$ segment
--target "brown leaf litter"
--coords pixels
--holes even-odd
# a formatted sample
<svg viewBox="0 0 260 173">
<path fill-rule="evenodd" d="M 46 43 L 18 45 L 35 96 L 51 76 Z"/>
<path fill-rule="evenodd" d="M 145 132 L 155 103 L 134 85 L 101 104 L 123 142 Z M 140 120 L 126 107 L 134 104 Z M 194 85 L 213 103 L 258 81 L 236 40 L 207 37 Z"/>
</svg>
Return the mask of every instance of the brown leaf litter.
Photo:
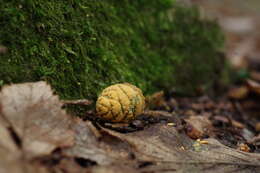
<svg viewBox="0 0 260 173">
<path fill-rule="evenodd" d="M 219 121 L 224 125 L 222 130 L 228 130 L 224 134 L 230 133 L 239 135 L 240 131 L 238 125 L 231 122 L 232 118 L 221 118 L 213 119 L 217 114 L 220 118 L 225 111 L 232 109 L 229 104 L 221 102 L 217 104 L 213 101 L 206 97 L 198 98 L 196 102 L 194 99 L 178 99 L 174 104 L 178 103 L 179 109 L 173 112 L 164 112 L 162 110 L 150 115 L 145 115 L 138 120 L 144 124 L 143 128 L 136 131 L 131 131 L 123 133 L 104 127 L 102 123 L 70 117 L 61 109 L 62 103 L 57 96 L 53 96 L 50 86 L 42 82 L 5 86 L 0 93 L 0 131 L 2 139 L 0 142 L 0 153 L 3 159 L 0 160 L 0 172 L 24 173 L 26 172 L 53 173 L 58 173 L 62 172 L 71 173 L 110 173 L 114 172 L 137 173 L 146 173 L 195 172 L 231 172 L 238 171 L 243 173 L 256 172 L 260 169 L 260 154 L 251 153 L 250 144 L 240 142 L 239 148 L 235 147 L 231 148 L 222 144 L 214 138 L 219 139 L 219 135 L 223 132 L 215 122 Z M 200 133 L 195 138 L 187 133 L 187 127 L 191 127 Z M 171 102 L 164 101 L 165 105 L 171 109 Z"/>
<path fill-rule="evenodd" d="M 86 138 L 78 138 L 77 145 L 65 151 L 68 154 L 73 157 L 77 156 L 87 159 L 91 158 L 96 161 L 99 165 L 107 166 L 110 165 L 119 166 L 123 168 L 126 165 L 135 168 L 135 172 L 190 172 L 191 170 L 194 172 L 202 172 L 206 170 L 209 172 L 230 172 L 238 170 L 245 172 L 255 171 L 260 168 L 259 162 L 260 158 L 259 155 L 242 152 L 238 150 L 232 149 L 221 144 L 216 140 L 211 138 L 203 141 L 199 141 L 199 147 L 195 145 L 198 142 L 191 139 L 184 134 L 180 134 L 174 127 L 170 127 L 166 125 L 158 124 L 144 130 L 126 134 L 119 133 L 112 130 L 101 128 L 103 135 L 99 140 L 100 141 L 90 144 L 86 143 Z M 81 128 L 85 129 L 83 133 L 88 131 L 87 135 L 95 136 L 90 130 L 88 126 L 92 126 L 90 122 L 80 122 Z M 94 156 L 91 151 L 96 151 L 98 154 Z"/>
<path fill-rule="evenodd" d="M 44 82 L 39 82 L 35 83 L 30 83 L 7 86 L 4 86 L 0 94 L 0 128 L 2 132 L 1 148 L 4 152 L 0 156 L 7 155 L 0 162 L 7 167 L 14 169 L 18 166 L 19 167 L 26 170 L 30 168 L 29 161 L 37 157 L 50 154 L 58 147 L 68 147 L 73 145 L 74 141 L 74 133 L 70 128 L 72 120 L 69 116 L 66 115 L 65 111 L 61 109 L 61 104 L 57 96 L 52 95 L 52 91 L 49 85 Z M 6 164 L 5 161 L 10 161 L 14 164 Z"/>
</svg>

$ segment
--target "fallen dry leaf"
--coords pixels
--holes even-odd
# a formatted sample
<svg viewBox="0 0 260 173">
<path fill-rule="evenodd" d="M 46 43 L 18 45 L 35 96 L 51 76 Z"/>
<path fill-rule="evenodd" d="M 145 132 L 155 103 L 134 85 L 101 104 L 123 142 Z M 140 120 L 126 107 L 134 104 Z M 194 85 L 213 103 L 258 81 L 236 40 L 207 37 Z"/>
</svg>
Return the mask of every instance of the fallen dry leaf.
<svg viewBox="0 0 260 173">
<path fill-rule="evenodd" d="M 143 173 L 150 172 L 154 173 L 169 172 L 224 172 L 222 173 L 235 171 L 246 172 L 255 172 L 260 169 L 260 155 L 247 153 L 232 149 L 221 144 L 216 139 L 207 139 L 202 142 L 199 147 L 194 147 L 194 145 L 197 141 L 192 140 L 184 134 L 180 134 L 174 127 L 158 124 L 140 131 L 124 134 L 114 131 L 106 129 L 101 127 L 101 132 L 103 135 L 98 139 L 91 130 L 93 126 L 91 122 L 83 122 L 79 120 L 77 125 L 74 127 L 77 131 L 76 145 L 69 149 L 65 150 L 66 154 L 71 157 L 79 157 L 91 160 L 97 162 L 98 166 L 95 166 L 95 171 L 99 170 L 104 173 L 104 169 L 99 167 L 109 166 L 112 171 L 120 167 L 120 172 L 124 172 L 126 173 L 133 172 Z M 127 169 L 122 166 L 127 164 Z"/>
<path fill-rule="evenodd" d="M 7 172 L 14 173 L 34 173 L 37 168 L 37 173 L 48 173 L 47 169 L 43 167 L 43 166 L 28 162 L 23 156 L 24 156 L 17 145 L 16 144 L 11 135 L 10 130 L 3 124 L 4 120 L 0 120 L 0 132 L 1 136 L 0 145 L 0 157 L 1 155 L 0 164 L 0 173 L 9 173 Z"/>
<path fill-rule="evenodd" d="M 203 116 L 197 116 L 193 115 L 188 118 L 184 120 L 188 123 L 187 126 L 187 130 L 186 128 L 187 134 L 187 135 L 193 139 L 203 138 L 201 137 L 205 136 L 212 136 L 213 132 L 213 127 L 211 123 L 211 121 L 209 121 L 207 117 Z"/>
<path fill-rule="evenodd" d="M 72 147 L 64 151 L 68 156 L 74 157 L 78 157 L 92 160 L 96 162 L 101 165 L 109 165 L 114 163 L 123 162 L 120 158 L 124 158 L 127 159 L 128 155 L 127 153 L 119 153 L 121 152 L 121 148 L 120 147 L 124 146 L 124 148 L 132 149 L 128 145 L 128 144 L 123 142 L 112 136 L 108 135 L 103 135 L 103 137 L 97 137 L 96 133 L 96 129 L 92 124 L 92 123 L 88 121 L 86 122 L 81 121 L 83 120 L 78 119 L 76 123 L 73 127 L 75 131 L 76 135 L 75 140 L 75 145 Z M 106 140 L 110 141 L 107 144 Z M 118 149 L 116 149 L 118 144 L 119 145 Z"/>
<path fill-rule="evenodd" d="M 165 99 L 164 91 L 161 91 L 157 92 L 149 96 L 148 96 L 145 98 L 146 100 L 147 107 L 150 109 L 158 108 L 159 107 L 163 107 L 167 109 L 168 107 L 166 102 Z"/>
<path fill-rule="evenodd" d="M 2 151 L 7 152 L 16 152 L 18 151 L 18 147 L 14 142 L 12 136 L 10 136 L 10 131 L 7 127 L 3 119 L 0 118 L 0 132 L 1 136 L 0 145 L 1 148 L 0 149 L 5 149 Z"/>
<path fill-rule="evenodd" d="M 10 134 L 7 128 L 3 125 L 2 121 L 0 121 L 0 132 L 1 136 L 0 145 L 0 153 L 1 157 L 0 164 L 0 173 L 3 173 L 8 171 L 11 170 L 11 172 L 17 173 L 19 170 L 21 165 L 17 166 L 12 166 L 11 169 L 9 165 L 18 165 L 18 161 L 16 161 L 20 158 L 20 154 L 17 147 L 14 142 L 10 135 Z"/>
<path fill-rule="evenodd" d="M 71 146 L 73 143 L 73 133 L 70 129 L 71 119 L 61 108 L 62 105 L 59 100 L 58 97 L 53 95 L 50 86 L 43 82 L 39 82 L 35 83 L 30 83 L 20 84 L 8 86 L 4 86 L 0 94 L 0 105 L 1 109 L 0 114 L 9 124 L 10 128 L 12 128 L 22 143 L 22 149 L 26 155 L 32 155 L 30 156 L 49 154 L 57 147 L 62 147 Z"/>
<path fill-rule="evenodd" d="M 74 161 L 76 159 L 71 158 L 67 159 L 69 158 L 65 158 L 60 160 L 58 165 L 54 165 L 56 166 L 52 168 L 50 172 L 53 173 L 88 173 L 85 168 L 78 164 Z"/>
<path fill-rule="evenodd" d="M 151 165 L 139 170 L 147 173 L 150 170 L 156 172 L 171 172 L 175 171 L 182 172 L 201 172 L 205 171 L 210 172 L 231 172 L 236 170 L 240 170 L 240 172 L 252 172 L 260 169 L 260 155 L 246 153 L 234 150 L 221 144 L 216 140 L 212 139 L 208 139 L 208 144 L 202 144 L 200 150 L 195 150 L 193 146 L 194 141 L 184 135 L 180 134 L 172 127 L 168 127 L 165 125 L 158 125 L 145 130 L 125 135 L 113 131 L 107 130 L 111 135 L 116 136 L 122 140 L 128 142 L 133 147 L 135 155 L 138 160 L 149 161 Z"/>
<path fill-rule="evenodd" d="M 64 172 L 82 172 L 103 173 L 108 172 L 143 173 L 152 172 L 150 173 L 191 172 L 239 172 L 246 173 L 257 172 L 260 168 L 260 155 L 245 152 L 230 148 L 223 145 L 214 139 L 207 139 L 194 141 L 185 134 L 178 132 L 175 126 L 170 126 L 165 123 L 153 125 L 144 128 L 144 130 L 124 134 L 111 130 L 105 128 L 99 125 L 94 126 L 91 121 L 84 121 L 80 119 L 71 119 L 61 108 L 62 103 L 59 100 L 57 96 L 53 96 L 50 88 L 45 82 L 38 82 L 7 86 L 3 88 L 0 94 L 0 131 L 1 135 L 0 146 L 0 154 L 2 158 L 0 161 L 0 173 L 10 172 L 15 173 L 32 173 L 36 171 L 40 173 L 55 172 L 53 173 Z M 203 133 L 210 135 L 212 128 L 211 123 L 203 116 L 192 116 L 186 121 L 195 128 Z M 50 167 L 42 162 L 43 155 L 51 163 Z M 59 153 L 56 157 L 52 151 L 60 147 Z M 57 160 L 52 164 L 52 159 Z M 167 114 L 167 116 L 173 116 L 173 114 Z"/>
<path fill-rule="evenodd" d="M 0 145 L 0 153 L 1 157 L 0 164 L 0 173 L 4 173 L 8 172 L 13 173 L 35 173 L 35 169 L 39 173 L 46 173 L 50 171 L 43 165 L 34 160 L 36 158 L 50 154 L 54 149 L 61 147 L 68 147 L 74 144 L 74 134 L 70 127 L 72 120 L 61 108 L 62 105 L 57 96 L 53 95 L 50 86 L 43 82 L 38 82 L 36 83 L 29 83 L 6 86 L 4 86 L 0 93 L 0 132 L 1 136 Z"/>
</svg>

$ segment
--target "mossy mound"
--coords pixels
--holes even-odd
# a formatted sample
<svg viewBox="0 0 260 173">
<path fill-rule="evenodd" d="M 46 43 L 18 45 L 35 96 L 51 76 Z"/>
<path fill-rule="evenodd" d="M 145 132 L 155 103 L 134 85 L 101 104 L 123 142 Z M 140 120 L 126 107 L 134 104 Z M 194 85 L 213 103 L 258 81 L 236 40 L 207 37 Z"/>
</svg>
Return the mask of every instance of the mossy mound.
<svg viewBox="0 0 260 173">
<path fill-rule="evenodd" d="M 128 82 L 134 84 L 143 89 L 145 94 L 171 86 L 175 86 L 185 91 L 191 91 L 199 85 L 210 85 L 215 77 L 215 65 L 220 63 L 216 54 L 224 41 L 218 27 L 214 22 L 206 21 L 201 21 L 197 10 L 180 7 L 170 0 L 141 0 L 137 1 L 127 0 L 107 0 L 103 1 L 87 0 L 68 1 L 20 0 L 9 1 L 3 0 L 0 7 L 0 44 L 8 48 L 8 53 L 0 56 L 0 81 L 5 84 L 32 81 L 47 80 L 63 98 L 95 98 L 104 87 L 119 82 Z"/>
</svg>

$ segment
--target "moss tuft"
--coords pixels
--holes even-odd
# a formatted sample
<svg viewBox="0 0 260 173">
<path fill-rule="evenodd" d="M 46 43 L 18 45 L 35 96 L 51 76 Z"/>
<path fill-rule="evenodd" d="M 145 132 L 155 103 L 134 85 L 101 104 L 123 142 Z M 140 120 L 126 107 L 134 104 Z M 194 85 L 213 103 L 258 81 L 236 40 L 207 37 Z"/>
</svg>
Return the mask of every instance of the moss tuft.
<svg viewBox="0 0 260 173">
<path fill-rule="evenodd" d="M 223 39 L 218 27 L 214 22 L 201 21 L 197 9 L 180 7 L 170 0 L 141 0 L 137 1 L 127 0 L 108 0 L 104 1 L 86 0 L 53 1 L 37 0 L 12 0 L 3 0 L 0 9 L 0 45 L 8 46 L 9 52 L 1 56 L 0 67 L 0 81 L 5 84 L 32 81 L 45 80 L 52 84 L 61 97 L 66 99 L 79 98 L 95 98 L 104 87 L 119 82 L 128 82 L 134 84 L 143 89 L 145 94 L 174 85 L 184 91 L 193 91 L 199 84 L 210 85 L 213 81 L 215 74 L 214 64 L 218 63 L 217 52 L 222 45 Z"/>
</svg>

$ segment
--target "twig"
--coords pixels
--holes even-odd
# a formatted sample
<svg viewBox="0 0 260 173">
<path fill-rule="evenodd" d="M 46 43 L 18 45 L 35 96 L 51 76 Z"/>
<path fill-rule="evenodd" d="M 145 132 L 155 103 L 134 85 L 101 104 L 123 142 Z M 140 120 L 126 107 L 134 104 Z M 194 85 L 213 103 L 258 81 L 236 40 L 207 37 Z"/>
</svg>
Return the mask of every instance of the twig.
<svg viewBox="0 0 260 173">
<path fill-rule="evenodd" d="M 93 101 L 85 99 L 81 99 L 77 100 L 62 100 L 63 105 L 87 105 L 85 106 L 90 105 L 94 102 Z"/>
</svg>

